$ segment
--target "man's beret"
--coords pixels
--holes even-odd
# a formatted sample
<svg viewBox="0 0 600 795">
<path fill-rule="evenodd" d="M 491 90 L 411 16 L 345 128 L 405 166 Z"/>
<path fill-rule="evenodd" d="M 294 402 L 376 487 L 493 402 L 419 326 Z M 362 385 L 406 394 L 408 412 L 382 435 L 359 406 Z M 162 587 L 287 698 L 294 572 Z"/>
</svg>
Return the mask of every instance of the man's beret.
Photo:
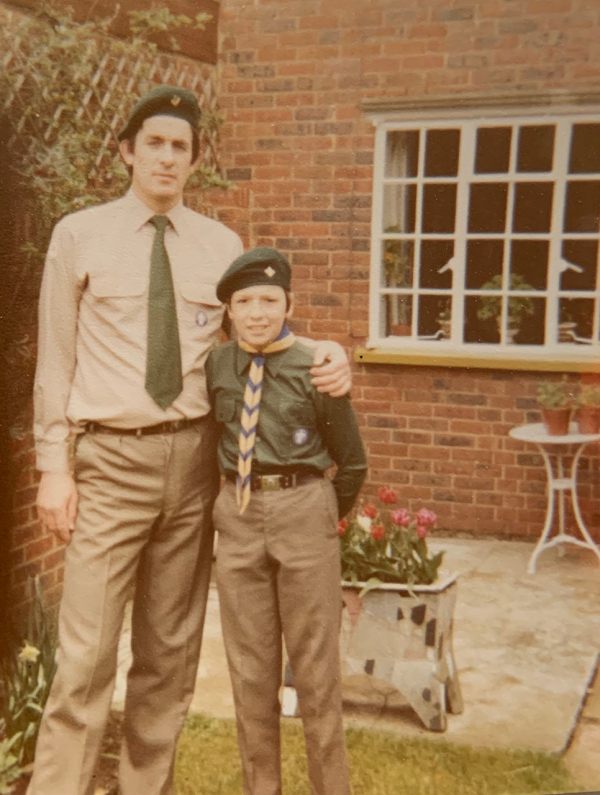
<svg viewBox="0 0 600 795">
<path fill-rule="evenodd" d="M 193 129 L 197 129 L 201 114 L 197 99 L 194 93 L 186 89 L 171 85 L 161 85 L 152 89 L 140 98 L 133 108 L 125 126 L 118 135 L 118 140 L 130 139 L 135 136 L 147 118 L 158 115 L 165 115 L 174 116 L 189 122 Z"/>
<path fill-rule="evenodd" d="M 222 303 L 226 303 L 235 291 L 257 285 L 275 285 L 287 290 L 291 290 L 291 266 L 285 257 L 275 249 L 267 247 L 257 247 L 246 252 L 234 260 L 225 272 L 217 284 L 216 291 L 217 297 Z"/>
</svg>

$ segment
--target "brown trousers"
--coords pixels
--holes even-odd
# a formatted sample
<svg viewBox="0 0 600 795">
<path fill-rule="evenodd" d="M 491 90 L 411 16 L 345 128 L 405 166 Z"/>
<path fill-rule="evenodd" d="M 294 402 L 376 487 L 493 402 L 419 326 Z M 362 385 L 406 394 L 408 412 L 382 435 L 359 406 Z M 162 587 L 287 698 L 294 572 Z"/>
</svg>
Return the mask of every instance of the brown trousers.
<svg viewBox="0 0 600 795">
<path fill-rule="evenodd" d="M 95 789 L 94 774 L 114 687 L 118 642 L 126 603 L 133 590 L 132 641 L 133 660 L 128 676 L 119 778 L 122 795 L 167 795 L 173 792 L 174 749 L 193 692 L 212 561 L 212 506 L 216 490 L 215 433 L 211 419 L 176 433 L 140 437 L 85 433 L 76 446 L 76 478 L 79 500 L 76 528 L 66 551 L 64 587 L 59 620 L 58 668 L 42 721 L 29 795 L 92 795 Z"/>
<path fill-rule="evenodd" d="M 342 721 L 339 649 L 339 632 L 341 613 L 340 564 L 336 500 L 330 481 L 318 478 L 295 488 L 270 492 L 253 491 L 247 511 L 240 517 L 236 504 L 234 484 L 226 483 L 215 504 L 214 519 L 219 538 L 217 553 L 217 576 L 223 632 L 235 702 L 239 745 L 243 769 L 244 791 L 247 795 L 277 795 L 281 792 L 279 691 L 282 674 L 282 634 L 284 639 L 297 691 L 305 736 L 311 792 L 318 795 L 348 795 L 349 785 Z"/>
</svg>

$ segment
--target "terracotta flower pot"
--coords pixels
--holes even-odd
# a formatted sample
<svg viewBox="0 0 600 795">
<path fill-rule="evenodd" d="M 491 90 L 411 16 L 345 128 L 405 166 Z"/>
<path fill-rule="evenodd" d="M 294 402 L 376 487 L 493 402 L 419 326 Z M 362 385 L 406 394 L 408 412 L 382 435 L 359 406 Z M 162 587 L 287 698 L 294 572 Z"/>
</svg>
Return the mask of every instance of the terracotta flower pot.
<svg viewBox="0 0 600 795">
<path fill-rule="evenodd" d="M 592 406 L 580 406 L 577 413 L 577 419 L 579 432 L 585 434 L 595 434 L 600 432 L 600 407 Z"/>
<path fill-rule="evenodd" d="M 571 414 L 571 408 L 541 408 L 543 422 L 549 435 L 566 435 L 569 431 L 569 425 Z"/>
</svg>

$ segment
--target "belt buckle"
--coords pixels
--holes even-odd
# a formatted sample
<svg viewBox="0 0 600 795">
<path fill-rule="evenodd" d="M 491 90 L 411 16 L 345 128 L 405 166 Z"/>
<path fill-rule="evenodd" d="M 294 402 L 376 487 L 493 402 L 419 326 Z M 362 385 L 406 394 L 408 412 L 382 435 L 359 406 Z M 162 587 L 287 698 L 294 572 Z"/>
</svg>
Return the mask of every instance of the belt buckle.
<svg viewBox="0 0 600 795">
<path fill-rule="evenodd" d="M 281 489 L 281 482 L 280 475 L 272 474 L 274 475 L 260 475 L 260 487 L 262 491 L 276 491 Z"/>
</svg>

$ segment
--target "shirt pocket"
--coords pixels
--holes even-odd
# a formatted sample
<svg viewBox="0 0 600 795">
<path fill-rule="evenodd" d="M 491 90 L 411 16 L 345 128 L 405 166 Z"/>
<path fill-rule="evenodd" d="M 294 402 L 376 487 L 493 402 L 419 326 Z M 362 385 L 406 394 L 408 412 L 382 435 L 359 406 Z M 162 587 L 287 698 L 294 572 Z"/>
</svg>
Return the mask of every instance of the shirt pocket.
<svg viewBox="0 0 600 795">
<path fill-rule="evenodd" d="M 109 275 L 94 275 L 90 278 L 89 285 L 89 289 L 92 295 L 98 299 L 107 299 L 139 297 L 145 293 L 146 286 L 145 281 L 142 277 L 136 277 Z"/>
<path fill-rule="evenodd" d="M 129 330 L 143 325 L 146 313 L 147 301 L 145 296 L 147 289 L 147 282 L 143 277 L 102 273 L 90 275 L 84 303 L 88 305 L 95 323 L 102 324 L 114 330 L 118 337 L 123 330 Z"/>
<path fill-rule="evenodd" d="M 281 456 L 296 458 L 312 453 L 318 443 L 317 422 L 315 412 L 311 404 L 294 401 L 281 401 L 278 413 L 280 421 L 273 430 L 276 435 L 276 442 Z"/>
<path fill-rule="evenodd" d="M 216 396 L 215 409 L 215 417 L 218 423 L 232 423 L 236 418 L 236 401 L 234 397 L 224 394 L 220 394 Z"/>
<path fill-rule="evenodd" d="M 224 310 L 223 306 L 216 296 L 216 287 L 211 284 L 195 281 L 181 281 L 178 287 L 181 298 L 181 320 L 194 338 L 205 338 L 215 333 L 219 328 L 221 324 Z"/>
</svg>

